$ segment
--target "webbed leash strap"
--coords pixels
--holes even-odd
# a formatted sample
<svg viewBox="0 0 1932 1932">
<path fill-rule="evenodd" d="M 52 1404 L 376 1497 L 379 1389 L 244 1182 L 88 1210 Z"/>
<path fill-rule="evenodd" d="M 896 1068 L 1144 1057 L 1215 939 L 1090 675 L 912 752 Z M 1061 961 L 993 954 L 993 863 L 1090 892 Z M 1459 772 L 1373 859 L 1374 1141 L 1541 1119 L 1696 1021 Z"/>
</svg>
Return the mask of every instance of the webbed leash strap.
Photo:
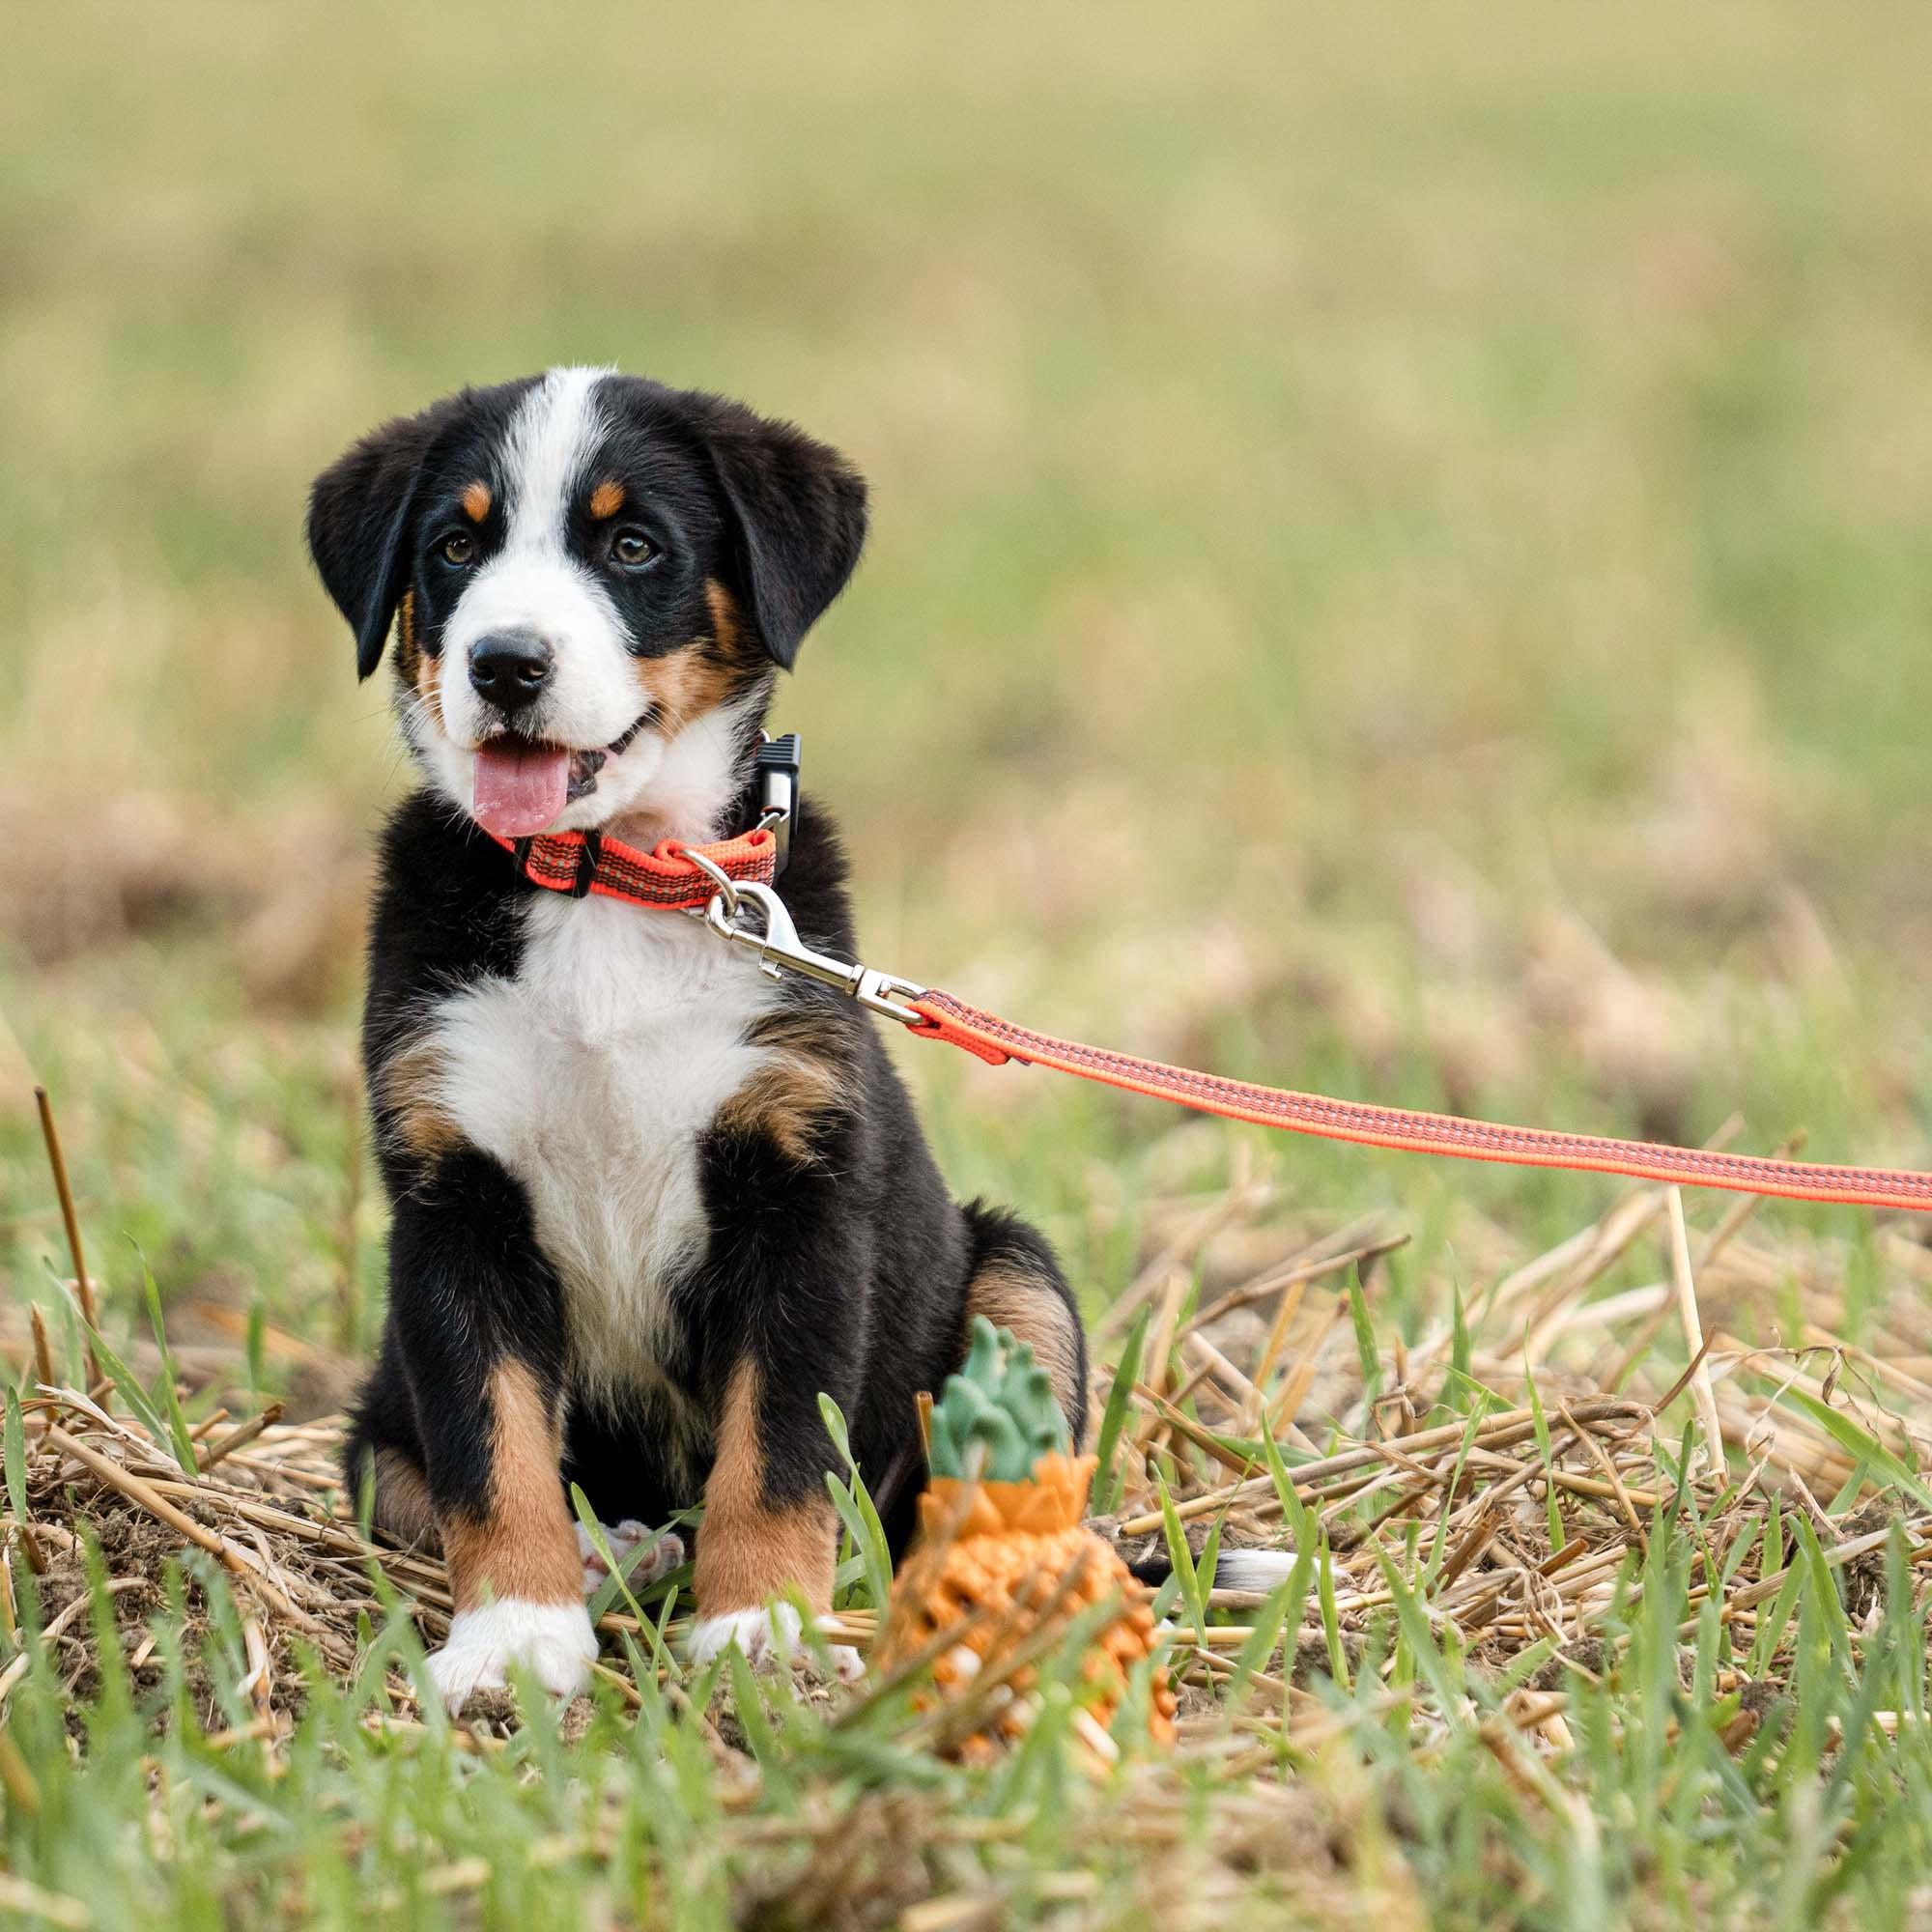
<svg viewBox="0 0 1932 1932">
<path fill-rule="evenodd" d="M 516 857 L 520 869 L 532 885 L 572 896 L 605 896 L 658 909 L 704 909 L 717 889 L 714 877 L 692 863 L 677 840 L 665 840 L 649 852 L 595 834 L 576 831 L 517 840 L 487 835 Z M 779 871 L 779 844 L 771 829 L 758 828 L 724 841 L 694 847 L 735 883 L 771 884 Z"/>
<path fill-rule="evenodd" d="M 1457 1117 L 1382 1107 L 1225 1079 L 1034 1033 L 938 991 L 928 991 L 907 1002 L 921 1017 L 910 1029 L 916 1037 L 947 1041 L 997 1065 L 1012 1059 L 1235 1120 L 1333 1140 L 1514 1165 L 1604 1172 L 1655 1181 L 1827 1203 L 1932 1211 L 1932 1173 L 1826 1165 L 1482 1122 Z"/>
</svg>

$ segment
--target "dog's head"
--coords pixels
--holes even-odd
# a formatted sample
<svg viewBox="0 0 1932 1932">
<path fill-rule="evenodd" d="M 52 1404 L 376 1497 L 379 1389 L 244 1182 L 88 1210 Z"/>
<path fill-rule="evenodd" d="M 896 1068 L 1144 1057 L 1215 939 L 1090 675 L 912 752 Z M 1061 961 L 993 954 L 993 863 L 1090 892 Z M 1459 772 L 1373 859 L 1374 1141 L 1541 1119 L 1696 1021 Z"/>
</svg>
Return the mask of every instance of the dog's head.
<svg viewBox="0 0 1932 1932">
<path fill-rule="evenodd" d="M 393 628 L 402 728 L 434 785 L 487 829 L 509 838 L 640 815 L 678 837 L 710 836 L 764 713 L 777 668 L 791 667 L 805 634 L 849 578 L 865 537 L 867 494 L 860 475 L 832 448 L 724 399 L 597 370 L 568 368 L 493 388 L 466 391 L 367 435 L 314 483 L 307 539 L 323 582 L 356 635 L 358 675 L 374 672 Z"/>
</svg>

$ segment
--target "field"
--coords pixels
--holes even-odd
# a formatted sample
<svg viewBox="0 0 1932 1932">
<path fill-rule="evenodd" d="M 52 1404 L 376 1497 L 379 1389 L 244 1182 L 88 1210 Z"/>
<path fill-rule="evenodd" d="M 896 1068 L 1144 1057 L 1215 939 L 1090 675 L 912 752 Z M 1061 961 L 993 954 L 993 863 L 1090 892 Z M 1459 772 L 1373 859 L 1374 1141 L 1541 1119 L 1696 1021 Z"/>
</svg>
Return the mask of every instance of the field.
<svg viewBox="0 0 1932 1932">
<path fill-rule="evenodd" d="M 589 359 L 737 393 L 842 445 L 873 481 L 873 542 L 779 706 L 854 846 L 868 959 L 1041 1027 L 1264 1081 L 1494 1118 L 1907 1166 L 1932 1160 L 1932 804 L 1923 747 L 1932 688 L 1932 23 L 1905 7 L 1347 12 L 883 8 L 574 14 L 567 32 L 526 11 L 80 5 L 12 17 L 0 116 L 0 1242 L 9 1520 L 0 1662 L 0 1912 L 42 1925 L 1932 1925 L 1932 1753 L 1923 1577 L 1932 1553 L 1932 1242 L 1907 1220 L 1763 1204 L 1662 1191 L 1304 1144 L 911 1048 L 902 1056 L 956 1189 L 1008 1198 L 1050 1228 L 1079 1286 L 1109 1390 L 1134 1334 L 1113 1469 L 1129 1530 L 1251 1477 L 1222 1535 L 1296 1541 L 1310 1561 L 1264 1604 L 1192 1577 L 1169 1599 L 1182 1739 L 1090 1776 L 1070 1722 L 1072 1658 L 1045 1659 L 1045 1715 L 1026 1748 L 977 1769 L 946 1761 L 902 1686 L 856 1701 L 682 1684 L 641 1626 L 677 1604 L 614 1602 L 596 1702 L 458 1730 L 412 1696 L 439 1577 L 327 1520 L 328 1432 L 382 1319 L 384 1213 L 363 1149 L 354 1037 L 369 836 L 408 774 L 298 542 L 307 480 L 356 432 L 457 384 Z M 69 1255 L 31 1094 L 52 1094 L 113 1369 L 112 1422 L 89 1414 Z M 206 1456 L 272 1399 L 282 1420 L 191 1478 L 176 1465 L 169 1388 Z M 199 1548 L 139 1500 L 157 1482 L 189 1507 Z M 855 1635 L 873 1628 L 860 1550 L 845 1604 Z"/>
</svg>

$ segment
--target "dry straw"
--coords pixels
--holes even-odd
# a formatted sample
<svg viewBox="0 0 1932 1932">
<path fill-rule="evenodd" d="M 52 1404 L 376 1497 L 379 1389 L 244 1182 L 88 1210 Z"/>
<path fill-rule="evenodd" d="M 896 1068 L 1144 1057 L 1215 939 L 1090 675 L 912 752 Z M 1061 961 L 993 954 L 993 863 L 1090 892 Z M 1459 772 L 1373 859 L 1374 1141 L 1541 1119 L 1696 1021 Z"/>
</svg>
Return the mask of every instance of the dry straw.
<svg viewBox="0 0 1932 1932">
<path fill-rule="evenodd" d="M 1247 1176 L 1224 1197 L 1143 1203 L 1149 1262 L 1138 1293 L 1151 1334 L 1114 1446 L 1120 1482 L 1102 1529 L 1131 1557 L 1162 1547 L 1165 1492 L 1194 1548 L 1216 1524 L 1224 1544 L 1287 1542 L 1289 1513 L 1329 1546 L 1329 1580 L 1256 1660 L 1258 1595 L 1217 1588 L 1201 1603 L 1226 1623 L 1177 1610 L 1169 1666 L 1182 1695 L 1178 1753 L 1224 1763 L 1229 1781 L 1213 1842 L 1292 1830 L 1298 1798 L 1271 1782 L 1281 1750 L 1315 1751 L 1363 1713 L 1406 1710 L 1423 1745 L 1436 1722 L 1425 1685 L 1354 1699 L 1351 1718 L 1305 1688 L 1312 1666 L 1353 1673 L 1372 1624 L 1404 1595 L 1480 1664 L 1502 1665 L 1532 1644 L 1552 1643 L 1553 1659 L 1510 1699 L 1493 1749 L 1525 1766 L 1568 1747 L 1569 1689 L 1614 1664 L 1602 1640 L 1629 1561 L 1672 1513 L 1694 1512 L 1690 1613 L 1713 1597 L 1742 1658 L 1790 1573 L 1763 1560 L 1770 1511 L 1805 1517 L 1860 1616 L 1873 1599 L 1895 1520 L 1914 1566 L 1932 1560 L 1932 1516 L 1914 1478 L 1932 1440 L 1932 1341 L 1923 1291 L 1932 1258 L 1902 1223 L 1873 1235 L 1890 1291 L 1865 1296 L 1857 1347 L 1842 1340 L 1849 1251 L 1832 1239 L 1758 1236 L 1749 1204 L 1731 1208 L 1700 1237 L 1670 1190 L 1639 1186 L 1543 1255 L 1511 1255 L 1506 1236 L 1473 1219 L 1458 1234 L 1463 1265 L 1495 1284 L 1469 1311 L 1399 1344 L 1376 1311 L 1396 1230 L 1267 1218 L 1264 1187 Z M 223 1736 L 275 1738 L 299 1699 L 298 1643 L 346 1680 L 386 1609 L 370 1566 L 412 1605 L 425 1641 L 440 1640 L 451 1609 L 442 1565 L 431 1552 L 370 1548 L 336 1487 L 341 1421 L 217 1412 L 194 1434 L 193 1467 L 105 1383 L 84 1390 L 54 1379 L 43 1330 L 23 1321 L 0 1340 L 32 1391 L 22 1406 L 25 1516 L 7 1515 L 0 1608 L 14 1629 L 21 1569 L 38 1571 L 44 1648 L 76 1691 L 93 1680 L 97 1619 L 88 1617 L 82 1531 L 101 1547 L 119 1637 L 137 1675 L 150 1666 L 166 1561 L 190 1548 L 223 1566 L 243 1613 L 247 1726 Z M 1160 1776 L 1158 1754 L 1120 1772 L 1151 1846 L 1179 1836 L 1184 1801 Z M 840 1722 L 870 1712 L 937 1659 L 933 1645 L 854 1692 Z M 1264 1414 L 1292 1463 L 1292 1513 L 1266 1465 L 1242 1448 Z M 975 1713 L 911 1715 L 904 1742 L 945 1748 Z M 416 1719 L 412 1685 L 392 1670 L 377 1723 L 404 1739 Z M 1605 1294 L 1602 1276 L 1649 1245 L 1657 1276 Z M 836 1638 L 868 1648 L 877 1618 L 857 1608 L 838 1619 Z M 635 1706 L 640 1694 L 614 1644 L 599 1674 Z M 0 1713 L 28 1665 L 25 1652 L 0 1675 Z M 1798 1324 L 1780 1338 L 1765 1313 L 1776 1305 Z M 134 1372 L 153 1378 L 157 1353 L 132 1350 Z M 805 1818 L 757 1826 L 810 1837 Z M 606 1634 L 637 1633 L 632 1617 L 611 1613 Z"/>
</svg>

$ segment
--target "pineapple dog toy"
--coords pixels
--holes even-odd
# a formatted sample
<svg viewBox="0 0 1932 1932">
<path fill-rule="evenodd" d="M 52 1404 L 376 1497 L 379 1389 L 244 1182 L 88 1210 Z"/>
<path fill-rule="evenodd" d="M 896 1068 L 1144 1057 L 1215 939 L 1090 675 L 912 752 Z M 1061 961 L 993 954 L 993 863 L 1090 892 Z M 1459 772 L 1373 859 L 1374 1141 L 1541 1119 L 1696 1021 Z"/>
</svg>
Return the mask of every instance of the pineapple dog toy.
<svg viewBox="0 0 1932 1932">
<path fill-rule="evenodd" d="M 1118 1596 L 1122 1612 L 1094 1637 L 1082 1673 L 1094 1695 L 1074 1722 L 1094 1756 L 1108 1762 L 1117 1754 L 1107 1729 L 1128 1687 L 1129 1671 L 1155 1647 L 1154 1624 L 1147 1594 L 1113 1549 L 1082 1522 L 1095 1458 L 1072 1456 L 1064 1414 L 1031 1349 L 981 1317 L 976 1319 L 967 1362 L 947 1382 L 929 1419 L 928 1486 L 919 1500 L 921 1541 L 894 1584 L 877 1665 L 885 1668 L 930 1651 L 956 1628 L 959 1640 L 940 1650 L 931 1677 L 940 1700 L 958 1702 L 984 1678 L 999 1680 L 987 1696 L 987 1720 L 956 1746 L 962 1755 L 985 1755 L 996 1737 L 1016 1738 L 1030 1726 L 1038 1709 L 1032 1663 L 1015 1660 L 1101 1602 Z M 1150 1730 L 1157 1742 L 1173 1742 L 1176 1699 L 1163 1671 L 1155 1671 L 1149 1694 Z"/>
</svg>

